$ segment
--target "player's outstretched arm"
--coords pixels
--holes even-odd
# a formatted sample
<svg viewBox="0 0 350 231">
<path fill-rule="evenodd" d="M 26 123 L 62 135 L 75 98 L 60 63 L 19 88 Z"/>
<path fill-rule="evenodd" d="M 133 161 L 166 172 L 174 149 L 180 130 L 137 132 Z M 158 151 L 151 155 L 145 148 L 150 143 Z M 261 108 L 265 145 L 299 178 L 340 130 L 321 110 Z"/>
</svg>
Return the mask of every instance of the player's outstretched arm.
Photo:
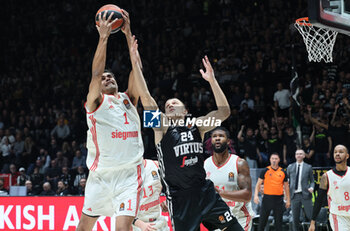
<svg viewBox="0 0 350 231">
<path fill-rule="evenodd" d="M 321 178 L 318 194 L 317 198 L 315 200 L 315 204 L 314 204 L 312 216 L 310 224 L 309 231 L 314 231 L 315 229 L 315 221 L 321 209 L 323 203 L 327 195 L 328 185 L 328 178 L 326 173 L 324 173 Z"/>
<path fill-rule="evenodd" d="M 134 57 L 131 57 L 132 53 L 131 54 L 132 44 L 134 40 L 133 37 L 131 30 L 129 13 L 125 10 L 122 10 L 122 16 L 124 20 L 124 22 L 123 26 L 121 30 L 125 35 L 127 42 L 129 50 L 131 63 L 133 68 L 129 75 L 128 85 L 128 89 L 126 91 L 128 94 L 134 105 L 137 105 L 138 100 L 140 96 L 136 87 L 134 73 L 134 68 L 132 58 Z M 142 64 L 140 56 L 138 50 L 136 50 L 136 60 L 142 71 Z"/>
<path fill-rule="evenodd" d="M 113 13 L 106 19 L 106 12 L 102 15 L 100 12 L 99 17 L 99 26 L 96 25 L 99 35 L 99 40 L 97 48 L 94 57 L 92 67 L 92 76 L 91 81 L 89 87 L 89 92 L 88 92 L 86 105 L 89 111 L 93 111 L 97 108 L 100 103 L 102 99 L 101 88 L 102 90 L 101 81 L 102 75 L 104 71 L 105 67 L 106 57 L 107 44 L 108 38 L 111 32 L 112 27 L 111 27 L 113 23 L 118 19 L 111 21 Z"/>
<path fill-rule="evenodd" d="M 134 80 L 133 81 L 133 88 L 135 92 L 134 95 L 138 99 L 139 96 L 140 98 L 144 109 L 149 110 L 159 110 L 157 103 L 155 101 L 151 95 L 147 87 L 147 85 L 144 78 L 139 61 L 137 49 L 138 47 L 137 41 L 134 36 L 132 36 L 130 52 L 130 56 L 133 68 L 133 72 L 132 70 Z M 158 144 L 161 140 L 163 137 L 163 135 L 166 131 L 166 127 L 162 126 L 164 127 L 158 128 L 153 128 L 155 136 L 155 143 Z M 162 121 L 167 120 L 164 114 L 160 112 Z"/>
<path fill-rule="evenodd" d="M 237 179 L 240 190 L 234 191 L 219 191 L 220 196 L 226 199 L 232 200 L 233 201 L 244 202 L 248 202 L 251 200 L 252 196 L 252 192 L 251 179 L 249 167 L 246 161 L 246 160 L 240 158 L 238 161 L 238 174 Z"/>
<path fill-rule="evenodd" d="M 205 120 L 209 118 L 214 118 L 214 119 L 223 121 L 229 117 L 230 115 L 230 107 L 226 98 L 215 77 L 213 68 L 212 67 L 207 56 L 205 56 L 202 60 L 204 66 L 206 70 L 205 72 L 201 69 L 200 68 L 200 72 L 202 76 L 205 80 L 209 82 L 210 85 L 213 92 L 216 104 L 218 110 L 215 110 L 210 112 L 205 116 L 200 117 L 197 119 L 204 120 Z M 202 137 L 204 137 L 205 132 L 206 132 L 216 127 L 214 126 L 200 126 L 199 129 L 201 133 Z"/>
</svg>

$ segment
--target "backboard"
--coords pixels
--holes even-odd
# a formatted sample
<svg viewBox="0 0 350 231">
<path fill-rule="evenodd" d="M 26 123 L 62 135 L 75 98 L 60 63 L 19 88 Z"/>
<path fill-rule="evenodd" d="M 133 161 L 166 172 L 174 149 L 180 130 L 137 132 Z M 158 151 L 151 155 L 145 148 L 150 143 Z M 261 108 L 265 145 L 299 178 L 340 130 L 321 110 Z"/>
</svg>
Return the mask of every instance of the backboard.
<svg viewBox="0 0 350 231">
<path fill-rule="evenodd" d="M 309 21 L 312 25 L 323 28 L 328 28 L 350 36 L 350 0 L 308 0 L 308 13 Z"/>
</svg>

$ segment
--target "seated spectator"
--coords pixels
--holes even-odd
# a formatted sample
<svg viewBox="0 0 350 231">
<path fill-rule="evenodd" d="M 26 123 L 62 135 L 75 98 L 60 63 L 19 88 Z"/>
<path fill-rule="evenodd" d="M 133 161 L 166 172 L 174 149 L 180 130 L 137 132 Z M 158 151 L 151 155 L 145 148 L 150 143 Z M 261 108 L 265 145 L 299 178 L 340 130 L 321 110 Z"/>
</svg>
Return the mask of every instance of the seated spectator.
<svg viewBox="0 0 350 231">
<path fill-rule="evenodd" d="M 85 194 L 86 178 L 81 178 L 79 184 L 78 191 L 78 195 L 80 196 L 84 196 Z"/>
<path fill-rule="evenodd" d="M 20 163 L 24 164 L 23 165 L 23 166 L 28 167 L 28 163 L 32 163 L 35 161 L 37 153 L 36 154 L 37 150 L 34 141 L 31 136 L 29 136 L 25 138 L 24 143 L 24 151 L 23 151 Z"/>
<path fill-rule="evenodd" d="M 11 182 L 11 186 L 16 186 L 17 184 L 17 179 L 20 175 L 20 174 L 17 170 L 17 168 L 15 164 L 11 164 L 10 166 Z"/>
<path fill-rule="evenodd" d="M 26 168 L 21 167 L 19 170 L 20 175 L 17 178 L 17 185 L 20 186 L 24 186 L 26 181 L 31 179 L 30 178 L 27 174 L 26 176 L 25 169 Z"/>
<path fill-rule="evenodd" d="M 50 168 L 49 167 L 51 162 L 51 158 L 47 150 L 43 148 L 41 148 L 39 152 L 39 157 L 41 161 L 43 164 L 44 169 Z"/>
<path fill-rule="evenodd" d="M 68 167 L 68 158 L 64 156 L 63 157 L 63 153 L 62 151 L 58 151 L 56 154 L 56 158 L 55 160 L 57 164 L 58 167 L 60 168 L 64 167 Z"/>
<path fill-rule="evenodd" d="M 0 196 L 8 196 L 9 194 L 8 190 L 4 188 L 4 181 L 1 177 L 0 179 Z"/>
<path fill-rule="evenodd" d="M 70 193 L 69 192 L 68 188 L 64 181 L 61 180 L 59 181 L 58 182 L 56 194 L 58 196 L 66 196 Z"/>
<path fill-rule="evenodd" d="M 63 181 L 68 188 L 71 186 L 72 186 L 73 180 L 71 174 L 70 175 L 69 171 L 67 167 L 62 167 L 62 173 L 60 177 L 59 178 L 60 181 Z"/>
<path fill-rule="evenodd" d="M 61 173 L 61 168 L 58 167 L 57 164 L 56 160 L 52 160 L 51 162 L 51 166 L 47 171 L 45 179 L 53 185 L 57 185 L 58 178 L 60 177 Z"/>
<path fill-rule="evenodd" d="M 39 194 L 39 193 L 41 190 L 42 185 L 44 181 L 44 174 L 40 173 L 40 171 L 38 167 L 35 167 L 34 170 L 33 175 L 32 173 L 30 177 L 33 185 L 33 191 L 35 195 Z"/>
<path fill-rule="evenodd" d="M 77 174 L 74 181 L 74 187 L 78 187 L 79 183 L 82 178 L 87 178 L 87 176 L 85 172 L 83 167 L 81 166 L 80 165 L 77 169 Z"/>
<path fill-rule="evenodd" d="M 247 105 L 249 109 L 253 110 L 254 108 L 254 102 L 250 97 L 249 93 L 245 93 L 244 95 L 244 99 L 241 101 L 240 106 L 240 111 L 244 110 L 243 109 L 243 104 L 246 104 Z"/>
<path fill-rule="evenodd" d="M 22 139 L 22 134 L 19 132 L 17 132 L 16 135 L 16 140 L 13 145 L 13 151 L 16 157 L 16 164 L 17 162 L 18 164 L 21 159 L 22 154 L 24 150 L 24 141 Z"/>
<path fill-rule="evenodd" d="M 32 182 L 29 180 L 28 179 L 25 183 L 25 184 L 27 191 L 27 196 L 33 196 L 36 194 L 34 194 Z"/>
<path fill-rule="evenodd" d="M 57 122 L 57 124 L 51 132 L 51 136 L 52 136 L 59 140 L 59 143 L 61 143 L 65 140 L 67 139 L 70 134 L 70 130 L 68 125 L 66 124 L 64 124 L 64 120 L 63 118 L 59 118 Z"/>
<path fill-rule="evenodd" d="M 51 188 L 51 184 L 49 182 L 45 182 L 42 187 L 43 189 L 43 190 L 40 194 L 40 196 L 54 196 L 55 194 L 55 193 Z"/>
<path fill-rule="evenodd" d="M 5 136 L 4 136 L 0 145 L 0 151 L 2 156 L 1 161 L 2 168 L 1 172 L 8 172 L 9 166 L 10 162 L 11 164 L 11 159 L 13 159 L 12 145 L 9 142 L 8 138 Z"/>
<path fill-rule="evenodd" d="M 76 150 L 75 153 L 75 158 L 74 156 L 72 166 L 71 168 L 72 170 L 76 170 L 79 166 L 84 166 L 82 167 L 86 168 L 86 159 L 82 154 L 80 150 Z"/>
</svg>

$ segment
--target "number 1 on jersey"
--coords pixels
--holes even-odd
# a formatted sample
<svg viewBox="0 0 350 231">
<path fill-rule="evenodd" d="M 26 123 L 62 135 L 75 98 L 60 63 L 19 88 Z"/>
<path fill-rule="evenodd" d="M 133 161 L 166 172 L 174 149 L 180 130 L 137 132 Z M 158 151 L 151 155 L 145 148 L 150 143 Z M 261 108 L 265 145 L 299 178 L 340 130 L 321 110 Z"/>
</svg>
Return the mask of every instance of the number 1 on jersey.
<svg viewBox="0 0 350 231">
<path fill-rule="evenodd" d="M 127 115 L 125 111 L 124 115 L 125 119 L 125 123 L 123 124 L 129 124 L 129 122 L 127 120 Z"/>
</svg>

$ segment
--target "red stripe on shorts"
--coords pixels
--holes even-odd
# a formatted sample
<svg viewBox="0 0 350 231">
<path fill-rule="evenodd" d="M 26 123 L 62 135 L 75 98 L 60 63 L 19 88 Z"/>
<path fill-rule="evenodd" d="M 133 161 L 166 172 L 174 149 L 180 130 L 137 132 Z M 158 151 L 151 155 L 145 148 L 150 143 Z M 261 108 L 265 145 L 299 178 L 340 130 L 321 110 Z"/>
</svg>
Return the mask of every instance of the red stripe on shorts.
<svg viewBox="0 0 350 231">
<path fill-rule="evenodd" d="M 138 177 L 137 178 L 138 185 L 137 192 L 138 190 L 137 194 L 136 209 L 135 214 L 135 218 L 139 209 L 140 198 L 141 196 L 142 186 L 143 182 L 141 172 L 141 165 L 138 165 L 137 168 L 137 173 Z"/>
<path fill-rule="evenodd" d="M 338 223 L 337 216 L 338 215 L 332 214 L 334 224 L 334 228 L 335 230 L 333 231 L 339 231 L 338 227 Z"/>
<path fill-rule="evenodd" d="M 245 227 L 244 228 L 245 231 L 248 231 L 249 225 L 251 218 L 251 217 L 246 206 L 246 204 L 244 204 L 241 208 L 241 209 L 244 213 L 244 214 L 246 217 L 247 218 Z"/>
</svg>

